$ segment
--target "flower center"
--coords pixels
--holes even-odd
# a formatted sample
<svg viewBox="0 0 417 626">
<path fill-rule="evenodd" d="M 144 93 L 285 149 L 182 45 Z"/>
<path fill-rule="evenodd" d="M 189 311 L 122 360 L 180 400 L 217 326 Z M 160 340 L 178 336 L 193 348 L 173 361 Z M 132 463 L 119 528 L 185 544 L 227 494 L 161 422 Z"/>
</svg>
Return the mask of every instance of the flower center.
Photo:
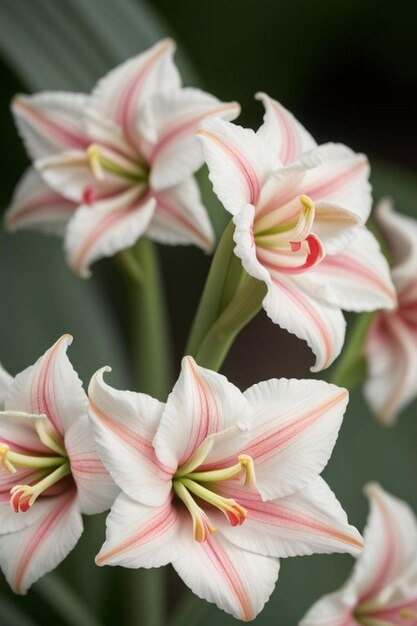
<svg viewBox="0 0 417 626">
<path fill-rule="evenodd" d="M 38 435 L 43 444 L 49 448 L 55 455 L 29 455 L 12 451 L 7 444 L 0 442 L 0 468 L 11 474 L 17 473 L 18 469 L 25 469 L 34 470 L 29 484 L 15 484 L 10 491 L 10 502 L 12 509 L 16 512 L 25 512 L 34 504 L 38 497 L 71 473 L 69 461 L 61 437 L 47 425 L 45 418 L 35 419 L 35 427 Z"/>
<path fill-rule="evenodd" d="M 90 168 L 94 176 L 97 180 L 102 181 L 106 178 L 106 173 L 133 184 L 147 183 L 149 172 L 145 165 L 139 163 L 109 148 L 101 146 L 97 144 L 91 144 L 87 150 L 87 157 Z"/>
<path fill-rule="evenodd" d="M 254 230 L 254 239 L 257 249 L 258 260 L 271 271 L 286 273 L 300 273 L 319 263 L 325 257 L 325 250 L 319 238 L 311 232 L 315 216 L 315 204 L 307 195 L 300 195 L 284 205 L 266 211 L 260 210 L 258 215 L 255 215 Z"/>
<path fill-rule="evenodd" d="M 252 457 L 243 454 L 238 457 L 238 461 L 235 465 L 224 468 L 204 471 L 194 471 L 192 460 L 182 467 L 178 469 L 173 479 L 173 489 L 178 498 L 182 501 L 192 517 L 194 538 L 199 542 L 204 542 L 210 533 L 214 533 L 217 529 L 212 525 L 208 516 L 202 506 L 207 504 L 222 512 L 232 526 L 239 526 L 246 520 L 247 510 L 233 499 L 224 497 L 216 492 L 217 483 L 235 478 L 243 474 L 245 478 L 245 485 L 253 485 L 255 476 Z M 195 497 L 201 502 L 202 507 L 196 502 Z"/>
</svg>

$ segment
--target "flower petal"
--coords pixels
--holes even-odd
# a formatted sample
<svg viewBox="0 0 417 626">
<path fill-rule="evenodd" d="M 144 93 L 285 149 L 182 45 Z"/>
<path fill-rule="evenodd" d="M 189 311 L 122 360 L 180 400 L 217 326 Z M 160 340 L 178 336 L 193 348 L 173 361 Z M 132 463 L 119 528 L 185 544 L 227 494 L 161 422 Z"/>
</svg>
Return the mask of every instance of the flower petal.
<svg viewBox="0 0 417 626">
<path fill-rule="evenodd" d="M 371 189 L 369 182 L 369 163 L 364 155 L 355 153 L 349 148 L 341 144 L 328 143 L 321 146 L 315 151 L 323 163 L 306 171 L 302 192 L 310 197 L 316 202 L 324 202 L 333 204 L 346 209 L 358 217 L 361 223 L 365 223 L 369 216 L 372 204 Z"/>
<path fill-rule="evenodd" d="M 254 619 L 263 608 L 274 588 L 279 572 L 279 560 L 255 554 L 234 546 L 218 533 L 210 536 L 204 543 L 193 541 L 184 554 L 179 558 L 173 561 L 173 567 L 184 581 L 197 596 L 215 604 L 221 609 L 241 620 L 248 621 Z"/>
<path fill-rule="evenodd" d="M 300 622 L 298 626 L 361 626 L 361 622 L 357 621 L 353 616 L 353 612 L 357 599 L 356 593 L 352 585 L 348 585 L 335 592 L 325 595 L 314 604 Z"/>
<path fill-rule="evenodd" d="M 364 544 L 357 530 L 348 524 L 346 514 L 322 477 L 317 477 L 301 490 L 283 498 L 273 500 L 263 501 L 256 491 L 243 486 L 238 486 L 231 481 L 216 485 L 216 492 L 226 497 L 234 499 L 247 510 L 247 519 L 238 529 L 226 524 L 221 528 L 221 532 L 232 543 L 250 551 L 272 557 L 286 557 L 322 553 L 345 552 L 357 554 Z"/>
<path fill-rule="evenodd" d="M 214 191 L 224 206 L 230 213 L 234 214 L 247 204 L 255 205 L 260 197 L 262 186 L 269 176 L 279 165 L 272 151 L 266 143 L 250 129 L 244 128 L 219 119 L 210 119 L 202 122 L 198 132 L 198 136 L 203 146 L 205 158 L 209 169 L 209 177 L 213 185 Z"/>
<path fill-rule="evenodd" d="M 403 408 L 417 397 L 417 336 L 415 330 L 410 328 L 396 313 L 388 314 L 383 313 L 377 316 L 372 325 L 368 335 L 365 347 L 365 353 L 368 364 L 368 377 L 365 383 L 364 392 L 367 401 L 380 422 L 386 425 L 392 425 Z"/>
<path fill-rule="evenodd" d="M 34 168 L 29 168 L 19 182 L 16 188 L 10 205 L 5 216 L 5 224 L 7 229 L 11 231 L 23 229 L 34 229 L 49 234 L 62 235 L 69 220 L 75 211 L 76 205 L 48 187 Z"/>
<path fill-rule="evenodd" d="M 70 460 L 71 473 L 77 487 L 78 505 L 81 513 L 90 515 L 100 513 L 110 508 L 119 492 L 118 488 L 96 452 L 96 446 L 93 435 L 93 430 L 87 415 L 83 415 L 67 430 L 65 437 L 65 447 Z"/>
<path fill-rule="evenodd" d="M 68 226 L 65 241 L 65 246 L 68 262 L 73 271 L 85 279 L 91 275 L 90 264 L 104 257 L 113 255 L 121 250 L 132 246 L 145 231 L 153 216 L 155 207 L 155 200 L 148 196 L 142 197 L 140 188 L 133 188 L 108 200 L 103 200 L 92 206 L 83 205 L 79 208 Z"/>
<path fill-rule="evenodd" d="M 42 516 L 29 526 L 18 531 L 0 536 L 0 565 L 11 587 L 15 593 L 24 594 L 31 585 L 45 574 L 55 568 L 68 554 L 75 546 L 82 533 L 82 519 L 77 507 L 77 502 L 74 489 L 61 495 L 45 499 L 45 506 Z"/>
<path fill-rule="evenodd" d="M 175 45 L 172 40 L 165 39 L 149 49 L 115 68 L 99 81 L 93 91 L 89 101 L 89 110 L 95 115 L 114 121 L 122 130 L 125 137 L 132 146 L 138 147 L 139 141 L 137 123 L 139 108 L 146 99 L 156 94 L 168 92 L 179 88 L 181 83 L 180 76 L 172 58 L 175 51 Z"/>
<path fill-rule="evenodd" d="M 13 380 L 13 378 L 4 368 L 0 363 L 0 411 L 4 409 L 5 400 L 7 392 Z"/>
<path fill-rule="evenodd" d="M 31 96 L 19 95 L 13 100 L 12 109 L 18 128 L 30 156 L 34 160 L 67 150 L 82 150 L 86 148 L 89 142 L 83 126 L 83 114 L 89 97 L 83 94 L 45 91 Z"/>
<path fill-rule="evenodd" d="M 192 357 L 183 358 L 180 376 L 169 397 L 161 418 L 161 422 L 154 439 L 155 450 L 158 457 L 163 463 L 175 470 L 185 464 L 202 443 L 211 435 L 237 426 L 248 417 L 248 406 L 242 393 L 223 376 L 210 370 L 198 366 Z"/>
<path fill-rule="evenodd" d="M 281 163 L 285 165 L 292 163 L 305 152 L 309 151 L 317 146 L 315 140 L 287 109 L 264 93 L 257 93 L 255 97 L 263 103 L 265 108 L 264 122 L 257 132 L 275 151 Z"/>
<path fill-rule="evenodd" d="M 139 123 L 140 134 L 144 137 L 147 143 L 145 154 L 147 160 L 151 166 L 150 182 L 153 189 L 159 190 L 176 185 L 199 169 L 203 163 L 204 157 L 195 135 L 198 126 L 203 119 L 211 117 L 217 117 L 232 120 L 240 113 L 240 106 L 236 103 L 223 103 L 213 96 L 199 89 L 193 88 L 187 88 L 159 95 L 147 100 L 140 112 Z"/>
<path fill-rule="evenodd" d="M 0 443 L 7 445 L 13 450 L 24 453 L 37 454 L 50 454 L 50 449 L 42 443 L 36 431 L 35 427 L 36 419 L 47 419 L 43 416 L 10 410 L 0 412 Z M 6 397 L 6 403 L 9 403 L 9 393 Z M 13 389 L 12 384 L 9 389 Z"/>
<path fill-rule="evenodd" d="M 328 255 L 333 255 L 347 248 L 347 247 L 354 238 L 357 232 L 357 227 L 361 221 L 357 215 L 337 205 L 326 202 L 317 202 L 315 205 L 315 215 L 313 231 L 323 243 Z"/>
<path fill-rule="evenodd" d="M 130 568 L 143 568 L 159 567 L 167 564 L 187 551 L 193 539 L 191 528 L 181 523 L 182 514 L 172 505 L 170 496 L 161 506 L 156 507 L 140 504 L 123 493 L 118 496 L 106 521 L 106 540 L 96 558 L 96 564 L 101 565 L 119 565 Z"/>
<path fill-rule="evenodd" d="M 72 343 L 72 337 L 64 334 L 37 362 L 16 376 L 10 388 L 6 401 L 6 411 L 20 411 L 39 415 L 45 414 L 58 433 L 64 436 L 66 430 L 81 416 L 86 414 L 87 408 L 87 399 L 81 383 L 66 354 L 67 348 Z"/>
<path fill-rule="evenodd" d="M 161 243 L 173 245 L 186 244 L 194 244 L 208 252 L 212 250 L 214 243 L 214 233 L 206 209 L 202 203 L 199 188 L 194 178 L 190 177 L 179 185 L 162 191 L 154 192 L 153 196 L 157 202 L 153 218 L 147 230 L 147 237 Z"/>
<path fill-rule="evenodd" d="M 89 385 L 89 413 L 94 430 L 94 435 L 101 459 L 120 488 L 133 499 L 151 506 L 159 506 L 165 501 L 171 489 L 172 472 L 161 464 L 155 454 L 152 444 L 152 440 L 159 424 L 164 406 L 161 402 L 144 394 L 115 390 L 103 381 L 103 372 L 110 370 L 104 367 L 94 375 Z"/>
<path fill-rule="evenodd" d="M 395 307 L 397 299 L 388 264 L 375 237 L 364 227 L 357 227 L 355 237 L 346 248 L 333 256 L 327 255 L 322 262 L 309 270 L 308 276 L 311 286 L 312 293 L 319 295 L 328 302 L 343 309 L 357 312 L 364 311 L 372 311 L 378 309 L 389 309 Z"/>
<path fill-rule="evenodd" d="M 375 212 L 377 224 L 380 228 L 389 245 L 389 249 L 393 259 L 393 265 L 392 274 L 394 282 L 398 291 L 407 286 L 409 282 L 415 280 L 417 272 L 417 224 L 416 220 L 408 216 L 395 212 L 389 199 L 384 199 L 378 205 Z"/>
</svg>

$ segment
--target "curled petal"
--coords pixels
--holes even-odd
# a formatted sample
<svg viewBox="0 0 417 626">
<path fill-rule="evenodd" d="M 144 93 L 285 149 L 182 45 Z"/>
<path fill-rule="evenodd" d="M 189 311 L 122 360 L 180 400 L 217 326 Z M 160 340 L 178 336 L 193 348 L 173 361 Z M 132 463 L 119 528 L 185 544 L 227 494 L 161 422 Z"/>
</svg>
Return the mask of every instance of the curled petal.
<svg viewBox="0 0 417 626">
<path fill-rule="evenodd" d="M 14 193 L 11 204 L 8 209 L 5 216 L 5 225 L 8 230 L 33 229 L 49 234 L 63 235 L 66 225 L 74 213 L 76 207 L 75 203 L 65 198 L 46 185 L 40 176 L 33 168 L 29 168 L 19 182 Z"/>
<path fill-rule="evenodd" d="M 39 415 L 46 415 L 49 421 L 60 435 L 64 436 L 67 429 L 80 417 L 86 414 L 87 406 L 87 398 L 82 388 L 82 384 L 65 353 L 72 340 L 71 335 L 63 335 L 37 362 L 16 376 L 10 388 L 6 403 L 6 409 L 12 411 L 19 411 Z"/>
<path fill-rule="evenodd" d="M 89 142 L 83 126 L 83 114 L 89 97 L 83 94 L 59 92 L 43 92 L 32 96 L 19 95 L 13 100 L 12 109 L 18 128 L 29 154 L 34 160 L 48 156 L 62 151 L 75 149 L 82 150 L 86 148 Z"/>
<path fill-rule="evenodd" d="M 141 188 L 133 188 L 108 200 L 103 200 L 91 206 L 84 205 L 79 208 L 68 226 L 65 241 L 65 246 L 68 262 L 73 271 L 81 277 L 86 278 L 91 275 L 90 265 L 101 258 L 113 255 L 121 250 L 132 246 L 145 231 L 153 216 L 155 207 L 155 200 L 147 196 L 141 196 Z"/>
<path fill-rule="evenodd" d="M 116 482 L 130 497 L 140 502 L 154 506 L 161 505 L 166 499 L 171 488 L 172 471 L 158 461 L 152 443 L 164 407 L 162 403 L 144 394 L 117 390 L 106 384 L 103 379 L 105 368 L 94 374 L 89 387 L 89 413 L 94 430 L 95 438 L 101 458 Z"/>
<path fill-rule="evenodd" d="M 272 151 L 266 143 L 251 130 L 217 119 L 211 119 L 201 123 L 198 135 L 203 146 L 205 158 L 209 169 L 209 176 L 216 194 L 225 207 L 230 213 L 234 214 L 248 204 L 255 205 L 259 199 L 263 185 L 269 176 L 279 165 Z"/>
<path fill-rule="evenodd" d="M 202 544 L 194 540 L 182 556 L 173 561 L 173 567 L 184 581 L 198 597 L 214 603 L 219 607 L 236 618 L 245 621 L 253 620 L 263 608 L 274 588 L 279 572 L 279 560 L 255 554 L 234 546 L 219 533 L 209 536 Z"/>
<path fill-rule="evenodd" d="M 56 567 L 74 547 L 82 534 L 82 519 L 78 510 L 75 489 L 58 496 L 46 498 L 42 516 L 37 519 L 30 525 L 18 531 L 0 536 L 0 566 L 14 592 L 20 594 L 25 594 L 28 588 L 42 576 Z"/>
<path fill-rule="evenodd" d="M 213 96 L 198 89 L 192 88 L 186 88 L 157 96 L 146 101 L 141 112 L 139 125 L 141 134 L 147 141 L 145 152 L 148 161 L 151 165 L 151 173 L 150 182 L 153 189 L 165 189 L 181 182 L 200 168 L 203 162 L 203 153 L 195 135 L 198 126 L 203 119 L 211 117 L 216 117 L 232 120 L 240 113 L 240 106 L 236 103 L 223 103 Z"/>
<path fill-rule="evenodd" d="M 264 93 L 258 93 L 255 97 L 263 102 L 265 109 L 264 122 L 257 132 L 271 146 L 283 165 L 287 165 L 293 162 L 304 153 L 318 146 L 315 141 L 302 125 L 298 122 L 292 114 L 279 103 Z"/>
<path fill-rule="evenodd" d="M 147 236 L 151 239 L 162 243 L 174 245 L 185 244 L 194 244 L 208 252 L 212 250 L 214 242 L 214 233 L 206 209 L 201 201 L 199 188 L 194 178 L 190 177 L 182 183 L 174 187 L 153 193 L 156 203 L 155 213 L 147 230 Z"/>
</svg>

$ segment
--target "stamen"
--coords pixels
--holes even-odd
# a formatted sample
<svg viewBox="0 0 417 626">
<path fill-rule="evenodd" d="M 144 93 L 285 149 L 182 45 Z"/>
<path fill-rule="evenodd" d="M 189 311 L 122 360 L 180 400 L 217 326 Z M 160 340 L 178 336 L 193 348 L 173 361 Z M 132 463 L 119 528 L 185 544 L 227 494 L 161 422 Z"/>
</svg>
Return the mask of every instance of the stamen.
<svg viewBox="0 0 417 626">
<path fill-rule="evenodd" d="M 11 506 L 14 512 L 26 512 L 34 503 L 39 496 L 46 490 L 58 482 L 70 473 L 70 468 L 69 463 L 64 463 L 50 474 L 32 486 L 26 485 L 15 485 L 10 491 L 11 496 L 10 501 Z"/>
<path fill-rule="evenodd" d="M 399 614 L 400 618 L 408 620 L 408 619 L 413 620 L 415 625 L 417 618 L 417 611 L 406 607 L 399 610 Z"/>
<path fill-rule="evenodd" d="M 110 150 L 104 151 L 98 144 L 91 144 L 87 150 L 87 159 L 94 176 L 99 180 L 103 180 L 105 176 L 105 171 L 137 184 L 141 182 L 146 182 L 148 176 L 145 168 L 130 160 L 125 158 L 118 154 Z M 111 156 L 106 156 L 107 152 Z"/>
<path fill-rule="evenodd" d="M 51 457 L 45 456 L 36 456 L 24 455 L 10 450 L 6 444 L 0 442 L 0 454 L 1 464 L 5 470 L 11 473 L 15 473 L 17 467 L 38 469 L 49 468 L 60 465 L 64 462 L 62 456 Z"/>
<path fill-rule="evenodd" d="M 62 439 L 52 426 L 50 424 L 48 420 L 43 418 L 35 420 L 35 428 L 41 442 L 47 447 L 63 457 L 66 457 L 67 455 Z"/>
<path fill-rule="evenodd" d="M 217 529 L 211 525 L 209 518 L 206 514 L 196 503 L 182 482 L 178 480 L 174 480 L 173 484 L 176 494 L 183 502 L 191 515 L 193 524 L 193 532 L 196 540 L 201 543 L 207 539 L 208 535 L 217 531 Z"/>
<path fill-rule="evenodd" d="M 228 519 L 231 525 L 234 526 L 241 525 L 245 520 L 247 516 L 247 510 L 234 500 L 219 495 L 194 481 L 187 478 L 182 478 L 181 481 L 184 486 L 192 493 L 221 511 Z"/>
<path fill-rule="evenodd" d="M 238 458 L 238 463 L 230 467 L 216 470 L 187 473 L 187 478 L 188 478 L 194 481 L 209 482 L 218 482 L 228 480 L 236 476 L 243 471 L 245 472 L 245 486 L 254 484 L 255 480 L 255 474 L 253 461 L 251 457 L 247 455 L 240 455 Z"/>
</svg>

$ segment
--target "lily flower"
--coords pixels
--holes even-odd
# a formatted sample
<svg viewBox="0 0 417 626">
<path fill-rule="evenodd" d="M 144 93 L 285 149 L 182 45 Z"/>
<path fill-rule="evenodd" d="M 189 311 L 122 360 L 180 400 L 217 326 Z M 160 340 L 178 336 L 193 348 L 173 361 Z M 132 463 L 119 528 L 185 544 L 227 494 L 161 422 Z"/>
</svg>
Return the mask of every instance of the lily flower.
<svg viewBox="0 0 417 626">
<path fill-rule="evenodd" d="M 393 261 L 392 278 L 397 292 L 398 304 L 394 311 L 380 311 L 373 320 L 365 346 L 365 354 L 368 364 L 368 377 L 364 388 L 367 401 L 380 422 L 386 425 L 392 425 L 401 411 L 417 397 L 417 220 L 395 212 L 389 200 L 382 200 L 376 210 L 376 221 L 387 243 Z"/>
<path fill-rule="evenodd" d="M 9 229 L 32 228 L 63 235 L 68 262 L 77 275 L 87 277 L 92 262 L 131 246 L 142 236 L 167 244 L 195 244 L 208 251 L 213 246 L 213 232 L 196 183 L 192 175 L 204 162 L 195 134 L 198 125 L 206 116 L 220 116 L 231 120 L 240 113 L 237 103 L 222 103 L 209 94 L 197 89 L 181 87 L 181 79 L 173 61 L 174 43 L 166 39 L 147 51 L 123 63 L 100 80 L 90 95 L 59 92 L 45 92 L 31 96 L 16 96 L 12 106 L 18 128 L 34 165 L 20 182 L 6 217 L 6 224 Z"/>
<path fill-rule="evenodd" d="M 415 515 L 407 504 L 389 494 L 376 484 L 369 484 L 365 490 L 370 501 L 370 513 L 364 535 L 364 549 L 357 561 L 350 577 L 340 590 L 323 597 L 312 607 L 301 621 L 299 626 L 417 626 L 417 523 Z"/>
<path fill-rule="evenodd" d="M 366 157 L 355 153 L 344 145 L 330 143 L 318 146 L 310 135 L 288 111 L 265 94 L 258 94 L 266 110 L 263 124 L 257 133 L 221 120 L 207 120 L 201 124 L 198 134 L 203 146 L 214 190 L 226 209 L 233 215 L 235 251 L 247 273 L 267 285 L 263 306 L 271 320 L 307 342 L 317 358 L 313 371 L 318 371 L 328 367 L 341 351 L 345 335 L 345 322 L 341 309 L 358 312 L 393 307 L 395 303 L 395 291 L 390 278 L 388 266 L 375 238 L 364 226 L 371 208 L 371 189 L 368 181 L 369 167 Z"/>
<path fill-rule="evenodd" d="M 66 355 L 66 350 L 72 339 L 68 334 L 58 340 L 35 364 L 8 381 L 4 411 L 0 412 L 0 566 L 15 593 L 24 594 L 33 583 L 60 563 L 74 547 L 81 535 L 83 527 L 81 514 L 94 514 L 109 509 L 118 491 L 110 476 L 98 458 L 87 414 L 87 398 L 79 380 Z"/>
<path fill-rule="evenodd" d="M 223 376 L 198 366 L 191 357 L 184 357 L 179 378 L 165 404 L 143 394 L 113 389 L 103 381 L 104 367 L 93 376 L 89 389 L 90 413 L 100 457 L 121 490 L 107 519 L 106 541 L 96 559 L 97 565 L 119 565 L 130 568 L 159 567 L 171 562 L 176 571 L 193 592 L 241 620 L 251 621 L 261 610 L 273 590 L 279 571 L 279 557 L 334 552 L 358 552 L 362 546 L 361 536 L 347 521 L 345 513 L 320 474 L 331 454 L 348 400 L 347 390 L 316 380 L 271 380 L 254 385 L 243 394 Z"/>
</svg>

